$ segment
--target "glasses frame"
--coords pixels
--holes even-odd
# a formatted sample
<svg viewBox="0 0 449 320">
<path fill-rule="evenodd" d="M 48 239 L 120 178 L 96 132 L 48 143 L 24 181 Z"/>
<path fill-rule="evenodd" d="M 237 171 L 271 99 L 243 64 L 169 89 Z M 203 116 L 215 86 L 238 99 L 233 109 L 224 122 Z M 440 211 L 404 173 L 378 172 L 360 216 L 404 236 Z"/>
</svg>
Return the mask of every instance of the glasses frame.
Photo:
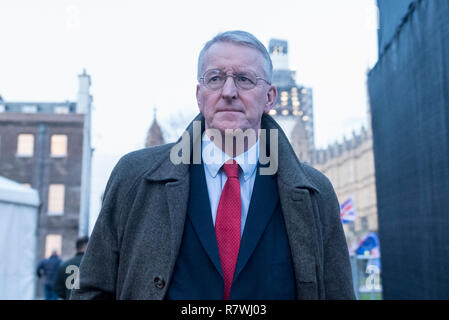
<svg viewBox="0 0 449 320">
<path fill-rule="evenodd" d="M 202 77 L 199 78 L 200 82 L 202 82 L 203 85 L 210 90 L 216 91 L 221 90 L 226 82 L 228 77 L 232 77 L 234 82 L 234 85 L 238 88 L 242 90 L 250 90 L 254 89 L 257 85 L 259 80 L 263 81 L 269 85 L 271 85 L 271 83 L 265 79 L 254 74 L 256 79 L 256 81 L 253 87 L 251 88 L 243 88 L 238 85 L 236 81 L 237 74 L 233 73 L 234 74 L 227 74 L 221 70 L 219 69 L 211 69 L 204 72 Z M 226 78 L 226 79 L 221 87 L 214 89 L 209 87 L 205 82 L 205 74 L 211 71 L 219 71 L 219 72 L 224 74 Z M 248 71 L 244 71 L 247 72 L 252 73 L 254 72 Z"/>
</svg>

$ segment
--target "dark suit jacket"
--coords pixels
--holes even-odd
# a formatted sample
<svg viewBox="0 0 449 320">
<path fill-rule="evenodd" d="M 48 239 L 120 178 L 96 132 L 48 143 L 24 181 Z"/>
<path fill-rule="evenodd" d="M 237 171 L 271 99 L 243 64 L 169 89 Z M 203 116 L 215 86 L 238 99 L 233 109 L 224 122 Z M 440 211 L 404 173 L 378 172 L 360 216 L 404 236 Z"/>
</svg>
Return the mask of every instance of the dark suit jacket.
<svg viewBox="0 0 449 320">
<path fill-rule="evenodd" d="M 276 179 L 276 175 L 260 175 L 257 169 L 252 196 L 241 241 L 230 295 L 230 299 L 237 300 L 292 300 L 296 298 L 296 288 L 290 247 L 280 204 Z M 183 236 L 180 249 L 167 293 L 165 299 L 190 300 L 223 299 L 224 281 L 219 253 L 210 205 L 204 169 L 203 164 L 191 165 L 190 172 L 190 188 L 189 202 Z"/>
<path fill-rule="evenodd" d="M 72 299 L 114 298 L 119 299 L 163 299 L 168 289 L 181 244 L 186 217 L 190 185 L 188 164 L 175 164 L 169 159 L 173 143 L 130 153 L 122 158 L 112 172 L 105 191 L 103 204 L 80 268 L 80 288 L 72 292 Z M 354 295 L 348 251 L 340 218 L 339 204 L 332 186 L 325 176 L 309 166 L 299 162 L 283 131 L 271 117 L 264 114 L 262 118 L 262 129 L 279 129 L 277 185 L 292 257 L 296 283 L 297 299 L 355 299 Z M 190 147 L 200 148 L 201 132 L 194 135 L 192 122 L 187 129 L 190 139 Z M 204 117 L 200 114 L 194 119 L 202 122 L 204 129 Z"/>
</svg>

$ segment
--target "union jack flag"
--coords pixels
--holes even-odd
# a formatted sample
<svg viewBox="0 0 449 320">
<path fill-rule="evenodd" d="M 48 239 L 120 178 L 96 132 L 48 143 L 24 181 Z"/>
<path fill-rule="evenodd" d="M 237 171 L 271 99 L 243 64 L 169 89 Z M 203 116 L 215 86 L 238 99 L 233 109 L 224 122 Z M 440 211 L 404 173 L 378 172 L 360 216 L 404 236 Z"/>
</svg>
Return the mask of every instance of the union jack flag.
<svg viewBox="0 0 449 320">
<path fill-rule="evenodd" d="M 350 196 L 347 200 L 340 205 L 340 216 L 342 223 L 347 223 L 352 222 L 355 220 L 356 214 L 354 207 L 352 198 Z"/>
</svg>

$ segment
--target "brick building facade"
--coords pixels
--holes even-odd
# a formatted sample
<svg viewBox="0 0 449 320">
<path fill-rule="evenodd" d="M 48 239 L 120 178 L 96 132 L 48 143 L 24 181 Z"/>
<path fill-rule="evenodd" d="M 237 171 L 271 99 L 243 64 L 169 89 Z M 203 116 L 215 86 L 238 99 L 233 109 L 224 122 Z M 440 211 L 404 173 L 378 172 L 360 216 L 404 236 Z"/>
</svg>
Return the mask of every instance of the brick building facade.
<svg viewBox="0 0 449 320">
<path fill-rule="evenodd" d="M 78 77 L 80 85 L 77 102 L 7 102 L 0 99 L 0 175 L 37 190 L 41 200 L 38 219 L 36 263 L 46 257 L 54 250 L 58 251 L 63 260 L 73 256 L 75 252 L 75 242 L 79 235 L 87 235 L 86 223 L 88 219 L 89 212 L 84 209 L 89 207 L 90 177 L 92 150 L 90 146 L 90 106 L 92 99 L 89 93 L 90 76 L 84 73 Z M 37 295 L 40 296 L 42 285 L 37 285 Z"/>
</svg>

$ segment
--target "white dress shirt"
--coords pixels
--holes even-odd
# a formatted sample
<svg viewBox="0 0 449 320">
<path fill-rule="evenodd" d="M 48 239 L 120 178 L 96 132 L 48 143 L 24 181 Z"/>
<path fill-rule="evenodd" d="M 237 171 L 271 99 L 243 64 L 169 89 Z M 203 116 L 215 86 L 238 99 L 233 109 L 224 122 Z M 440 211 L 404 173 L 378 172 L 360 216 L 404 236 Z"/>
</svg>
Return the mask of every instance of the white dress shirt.
<svg viewBox="0 0 449 320">
<path fill-rule="evenodd" d="M 256 175 L 256 171 L 259 153 L 259 140 L 248 150 L 234 158 L 225 153 L 212 142 L 205 132 L 202 138 L 202 159 L 204 166 L 206 180 L 210 204 L 213 223 L 215 227 L 215 221 L 222 190 L 228 178 L 221 167 L 228 159 L 234 159 L 239 165 L 239 178 L 241 193 L 241 208 L 242 212 L 241 221 L 241 234 L 242 236 L 245 224 L 251 199 L 253 189 Z"/>
</svg>

